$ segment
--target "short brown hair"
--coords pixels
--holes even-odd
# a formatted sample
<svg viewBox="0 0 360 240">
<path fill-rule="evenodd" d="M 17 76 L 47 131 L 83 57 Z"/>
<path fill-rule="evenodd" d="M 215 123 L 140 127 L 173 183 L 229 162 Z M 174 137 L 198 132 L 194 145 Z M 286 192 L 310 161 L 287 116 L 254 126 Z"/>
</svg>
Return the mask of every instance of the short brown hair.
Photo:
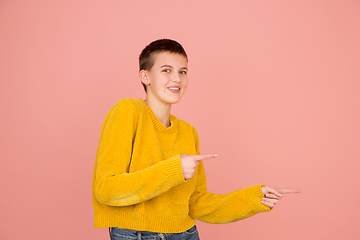
<svg viewBox="0 0 360 240">
<path fill-rule="evenodd" d="M 150 70 L 154 64 L 153 54 L 154 56 L 154 54 L 162 52 L 166 52 L 177 53 L 183 55 L 188 60 L 187 55 L 184 49 L 181 45 L 181 44 L 173 40 L 169 39 L 160 39 L 152 42 L 143 49 L 139 57 L 139 71 L 144 70 Z M 143 86 L 146 92 L 146 85 L 142 83 Z"/>
</svg>

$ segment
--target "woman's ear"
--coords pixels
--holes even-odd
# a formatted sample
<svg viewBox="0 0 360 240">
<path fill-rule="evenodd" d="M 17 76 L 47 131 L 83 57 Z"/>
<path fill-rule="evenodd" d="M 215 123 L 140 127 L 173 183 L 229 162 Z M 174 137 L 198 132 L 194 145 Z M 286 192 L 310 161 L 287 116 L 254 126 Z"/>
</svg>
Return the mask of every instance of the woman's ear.
<svg viewBox="0 0 360 240">
<path fill-rule="evenodd" d="M 139 73 L 139 75 L 140 79 L 143 84 L 148 85 L 150 84 L 147 71 L 145 70 L 141 70 Z"/>
</svg>

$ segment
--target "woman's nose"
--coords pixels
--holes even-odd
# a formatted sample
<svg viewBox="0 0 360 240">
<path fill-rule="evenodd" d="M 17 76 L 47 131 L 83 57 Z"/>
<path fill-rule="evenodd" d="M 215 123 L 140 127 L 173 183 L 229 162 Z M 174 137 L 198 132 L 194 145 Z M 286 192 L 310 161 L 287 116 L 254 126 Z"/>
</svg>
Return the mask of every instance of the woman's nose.
<svg viewBox="0 0 360 240">
<path fill-rule="evenodd" d="M 180 82 L 180 76 L 178 74 L 174 74 L 172 77 L 171 81 L 176 82 Z"/>
</svg>

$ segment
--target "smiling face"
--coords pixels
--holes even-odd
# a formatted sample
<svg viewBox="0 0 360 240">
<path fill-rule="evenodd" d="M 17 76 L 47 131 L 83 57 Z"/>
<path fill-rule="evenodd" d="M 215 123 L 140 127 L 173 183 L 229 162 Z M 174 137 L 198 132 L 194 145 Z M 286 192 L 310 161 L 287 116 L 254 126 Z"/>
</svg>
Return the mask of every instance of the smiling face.
<svg viewBox="0 0 360 240">
<path fill-rule="evenodd" d="M 141 81 L 146 85 L 147 91 L 147 100 L 150 101 L 154 104 L 164 104 L 169 105 L 179 102 L 181 98 L 185 92 L 188 83 L 187 68 L 187 61 L 186 57 L 182 55 L 177 53 L 165 52 L 161 52 L 153 55 L 154 60 L 154 64 L 150 70 L 141 70 L 140 75 Z"/>
</svg>

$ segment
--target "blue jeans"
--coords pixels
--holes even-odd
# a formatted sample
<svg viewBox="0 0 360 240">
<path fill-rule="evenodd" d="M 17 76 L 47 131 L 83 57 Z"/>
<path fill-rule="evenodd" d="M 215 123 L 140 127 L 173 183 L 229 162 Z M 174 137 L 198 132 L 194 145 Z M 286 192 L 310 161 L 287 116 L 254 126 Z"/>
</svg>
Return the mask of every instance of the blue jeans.
<svg viewBox="0 0 360 240">
<path fill-rule="evenodd" d="M 199 235 L 196 226 L 195 224 L 193 227 L 184 232 L 180 233 L 159 233 L 143 231 L 138 231 L 134 230 L 124 229 L 114 227 L 109 229 L 110 237 L 111 240 L 119 240 L 123 239 L 128 240 L 130 239 L 135 240 L 148 239 L 169 240 L 199 240 Z"/>
</svg>

